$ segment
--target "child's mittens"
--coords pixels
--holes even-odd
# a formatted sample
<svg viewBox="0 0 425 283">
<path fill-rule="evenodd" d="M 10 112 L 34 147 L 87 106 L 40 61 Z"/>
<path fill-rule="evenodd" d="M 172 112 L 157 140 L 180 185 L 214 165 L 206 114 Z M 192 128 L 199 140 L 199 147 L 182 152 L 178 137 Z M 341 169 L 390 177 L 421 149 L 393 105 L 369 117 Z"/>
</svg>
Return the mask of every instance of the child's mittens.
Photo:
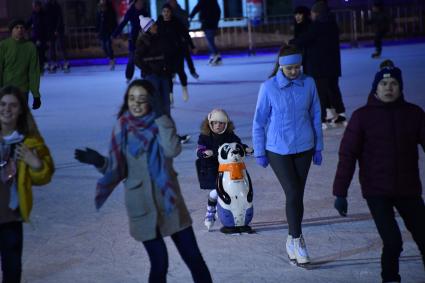
<svg viewBox="0 0 425 283">
<path fill-rule="evenodd" d="M 213 151 L 211 150 L 205 150 L 203 153 L 204 158 L 209 158 L 213 156 Z"/>
<path fill-rule="evenodd" d="M 253 154 L 254 150 L 254 149 L 250 147 L 246 147 L 245 150 L 246 154 L 251 154 L 249 155 Z"/>
</svg>

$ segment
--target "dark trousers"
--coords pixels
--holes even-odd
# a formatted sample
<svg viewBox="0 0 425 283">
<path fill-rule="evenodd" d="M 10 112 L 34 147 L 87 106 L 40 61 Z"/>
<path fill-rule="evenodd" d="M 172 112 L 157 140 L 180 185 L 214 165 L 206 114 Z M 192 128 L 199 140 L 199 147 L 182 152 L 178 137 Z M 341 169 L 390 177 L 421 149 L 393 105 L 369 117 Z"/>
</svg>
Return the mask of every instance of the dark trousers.
<svg viewBox="0 0 425 283">
<path fill-rule="evenodd" d="M 43 41 L 32 40 L 35 45 L 36 45 L 37 53 L 39 61 L 40 71 L 43 72 L 44 70 L 44 65 L 46 61 L 46 55 L 45 57 L 46 47 L 46 43 Z M 38 41 L 38 45 L 37 43 Z"/>
<path fill-rule="evenodd" d="M 171 77 L 166 75 L 160 76 L 155 74 L 151 74 L 144 77 L 144 79 L 148 80 L 155 88 L 157 96 L 158 95 L 160 95 L 162 104 L 163 106 L 164 113 L 166 113 L 169 117 L 171 112 L 170 95 L 170 85 Z"/>
<path fill-rule="evenodd" d="M 112 46 L 112 41 L 110 37 L 111 36 L 105 36 L 100 38 L 101 44 L 101 46 L 106 56 L 110 59 L 114 59 L 114 52 Z"/>
<path fill-rule="evenodd" d="M 376 51 L 376 54 L 377 52 L 379 56 L 380 55 L 382 51 L 382 40 L 385 35 L 386 32 L 376 32 L 374 38 L 374 43 Z"/>
<path fill-rule="evenodd" d="M 56 63 L 58 59 L 57 53 L 60 52 L 62 56 L 63 61 L 66 61 L 67 56 L 64 44 L 65 37 L 64 39 L 64 34 L 59 34 L 56 36 L 52 36 L 49 41 L 49 59 L 50 63 Z"/>
<path fill-rule="evenodd" d="M 339 77 L 331 77 L 329 78 L 315 78 L 315 81 L 320 101 L 321 107 L 322 122 L 325 122 L 326 118 L 326 108 L 335 108 L 336 113 L 340 114 L 345 112 L 345 107 L 342 99 L 342 95 L 339 86 Z"/>
<path fill-rule="evenodd" d="M 125 75 L 127 80 L 131 80 L 133 78 L 135 70 L 135 60 L 134 62 L 135 54 L 135 45 L 137 38 L 138 37 L 134 38 L 130 38 L 128 41 L 128 61 L 126 66 Z"/>
<path fill-rule="evenodd" d="M 190 51 L 188 45 L 185 49 L 184 47 L 184 58 L 186 61 L 188 67 L 191 74 L 194 73 L 196 73 L 196 71 Z"/>
<path fill-rule="evenodd" d="M 425 206 L 422 198 L 418 197 L 406 198 L 370 197 L 366 199 L 379 234 L 383 242 L 383 246 L 381 258 L 381 276 L 384 282 L 395 281 L 400 282 L 399 267 L 399 257 L 402 251 L 402 240 L 401 233 L 395 218 L 394 208 L 396 208 L 404 222 L 407 229 L 409 230 L 421 253 L 425 268 L 425 227 L 424 223 L 425 215 Z"/>
<path fill-rule="evenodd" d="M 187 86 L 188 82 L 187 81 L 187 76 L 184 69 L 184 57 L 182 56 L 178 56 L 175 61 L 176 72 L 179 78 L 180 82 L 183 87 Z M 170 92 L 173 93 L 173 81 L 171 77 L 170 80 Z"/>
<path fill-rule="evenodd" d="M 285 193 L 286 199 L 286 212 L 288 225 L 289 235 L 295 238 L 299 238 L 302 233 L 301 223 L 302 223 L 304 209 L 303 202 L 304 191 L 307 177 L 312 160 L 313 150 L 297 153 L 299 154 L 282 155 L 267 151 L 267 156 L 271 166 L 281 185 Z"/>
<path fill-rule="evenodd" d="M 212 282 L 211 275 L 198 247 L 192 227 L 189 227 L 170 236 L 176 246 L 179 253 L 190 270 L 193 279 L 195 283 L 207 283 Z M 149 276 L 149 283 L 165 283 L 168 269 L 168 255 L 165 243 L 162 237 L 158 236 L 156 239 L 143 242 L 151 263 L 151 268 Z"/>
<path fill-rule="evenodd" d="M 2 283 L 19 283 L 21 279 L 22 263 L 23 237 L 23 231 L 22 222 L 9 222 L 11 223 L 0 224 L 0 248 L 1 262 L 2 274 L 3 278 Z"/>
<path fill-rule="evenodd" d="M 218 52 L 217 48 L 215 44 L 215 38 L 216 30 L 214 29 L 208 29 L 204 30 L 205 35 L 210 53 L 212 54 L 210 55 L 214 55 L 218 54 Z"/>
</svg>

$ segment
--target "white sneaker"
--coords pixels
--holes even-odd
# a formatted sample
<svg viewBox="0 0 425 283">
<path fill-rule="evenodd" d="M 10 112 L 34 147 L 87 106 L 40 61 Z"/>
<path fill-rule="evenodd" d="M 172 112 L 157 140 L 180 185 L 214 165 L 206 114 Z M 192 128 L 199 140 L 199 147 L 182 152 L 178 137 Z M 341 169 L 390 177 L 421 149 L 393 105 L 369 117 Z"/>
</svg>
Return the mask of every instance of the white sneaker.
<svg viewBox="0 0 425 283">
<path fill-rule="evenodd" d="M 209 232 L 210 230 L 214 224 L 216 219 L 215 217 L 216 213 L 216 208 L 213 206 L 207 206 L 207 210 L 204 222 L 204 224 L 207 228 Z"/>
<path fill-rule="evenodd" d="M 189 97 L 188 93 L 188 89 L 187 86 L 183 86 L 182 89 L 183 101 L 186 102 L 188 101 Z"/>
<path fill-rule="evenodd" d="M 306 264 L 310 262 L 310 261 L 306 246 L 303 236 L 302 235 L 298 238 L 293 239 L 294 241 L 294 243 L 295 257 L 298 264 Z"/>
<path fill-rule="evenodd" d="M 294 240 L 292 236 L 290 235 L 288 235 L 286 243 L 286 249 L 288 256 L 291 261 L 295 261 L 296 260 L 295 251 Z"/>
</svg>

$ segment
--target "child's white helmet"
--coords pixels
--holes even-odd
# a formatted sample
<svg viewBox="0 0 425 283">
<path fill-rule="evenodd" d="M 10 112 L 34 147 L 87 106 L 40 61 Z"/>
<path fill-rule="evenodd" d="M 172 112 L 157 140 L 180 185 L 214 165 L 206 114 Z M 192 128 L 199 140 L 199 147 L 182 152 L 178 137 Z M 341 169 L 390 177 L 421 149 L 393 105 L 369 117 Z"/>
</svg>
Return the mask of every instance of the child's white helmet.
<svg viewBox="0 0 425 283">
<path fill-rule="evenodd" d="M 220 109 L 213 109 L 208 115 L 208 120 L 210 129 L 213 131 L 212 121 L 213 122 L 220 122 L 225 123 L 225 125 L 224 130 L 219 133 L 220 134 L 224 133 L 226 131 L 229 120 L 229 118 L 227 114 L 224 110 Z"/>
</svg>

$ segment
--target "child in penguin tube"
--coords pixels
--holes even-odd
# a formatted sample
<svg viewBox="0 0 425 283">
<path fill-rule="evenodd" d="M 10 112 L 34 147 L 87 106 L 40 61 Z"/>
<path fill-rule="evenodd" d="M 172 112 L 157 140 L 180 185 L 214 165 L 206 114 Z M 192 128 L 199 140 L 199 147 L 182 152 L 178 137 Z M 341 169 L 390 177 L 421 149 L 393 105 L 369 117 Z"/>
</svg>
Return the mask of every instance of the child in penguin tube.
<svg viewBox="0 0 425 283">
<path fill-rule="evenodd" d="M 218 198 L 217 190 L 217 179 L 219 172 L 219 168 L 218 151 L 219 147 L 225 143 L 236 143 L 240 144 L 244 152 L 243 154 L 253 154 L 253 149 L 246 144 L 242 144 L 241 140 L 234 132 L 235 127 L 233 123 L 229 118 L 228 114 L 223 109 L 213 109 L 202 122 L 198 141 L 196 166 L 200 188 L 204 190 L 210 190 L 208 198 L 207 210 L 204 223 L 206 227 L 210 230 L 216 221 L 216 210 Z"/>
</svg>

